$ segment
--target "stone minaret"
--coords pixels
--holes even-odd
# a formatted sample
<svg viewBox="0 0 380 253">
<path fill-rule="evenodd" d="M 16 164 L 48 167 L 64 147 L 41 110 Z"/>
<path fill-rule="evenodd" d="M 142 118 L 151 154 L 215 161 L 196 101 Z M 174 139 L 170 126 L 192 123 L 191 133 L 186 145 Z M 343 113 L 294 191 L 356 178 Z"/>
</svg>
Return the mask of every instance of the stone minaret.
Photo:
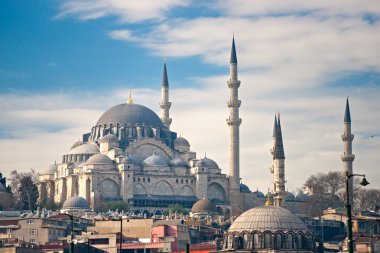
<svg viewBox="0 0 380 253">
<path fill-rule="evenodd" d="M 161 111 L 161 119 L 163 123 L 163 124 L 168 130 L 170 129 L 170 125 L 172 121 L 171 117 L 170 119 L 169 116 L 169 110 L 171 106 L 171 102 L 169 102 L 169 86 L 167 72 L 166 66 L 166 62 L 164 62 L 163 74 L 162 81 L 162 93 L 160 105 Z"/>
<path fill-rule="evenodd" d="M 242 121 L 239 117 L 239 108 L 242 102 L 238 98 L 238 89 L 240 85 L 240 81 L 238 80 L 236 51 L 234 38 L 233 37 L 232 45 L 230 63 L 230 79 L 227 83 L 230 91 L 230 99 L 226 102 L 229 109 L 229 117 L 226 121 L 230 129 L 230 151 L 229 165 L 230 187 L 230 192 L 236 192 L 240 193 L 240 179 L 239 156 L 239 127 Z"/>
<path fill-rule="evenodd" d="M 281 125 L 280 118 L 280 113 L 277 118 L 275 115 L 273 135 L 273 147 L 271 151 L 273 158 L 273 164 L 271 168 L 273 188 L 274 194 L 274 205 L 280 207 L 286 207 L 286 197 L 287 193 L 285 189 L 285 182 L 286 184 L 285 175 L 285 158 L 283 145 Z"/>
<path fill-rule="evenodd" d="M 349 102 L 347 97 L 344 119 L 344 125 L 343 134 L 341 135 L 343 143 L 343 148 L 344 150 L 342 156 L 341 154 L 341 158 L 343 162 L 343 165 L 344 177 L 348 171 L 349 175 L 353 173 L 353 162 L 355 158 L 355 156 L 352 152 L 352 142 L 354 138 L 354 136 L 351 132 L 351 119 L 350 115 Z M 353 203 L 353 178 L 352 176 L 349 180 L 349 192 L 350 200 L 349 198 L 350 203 L 349 203 L 352 207 Z"/>
</svg>

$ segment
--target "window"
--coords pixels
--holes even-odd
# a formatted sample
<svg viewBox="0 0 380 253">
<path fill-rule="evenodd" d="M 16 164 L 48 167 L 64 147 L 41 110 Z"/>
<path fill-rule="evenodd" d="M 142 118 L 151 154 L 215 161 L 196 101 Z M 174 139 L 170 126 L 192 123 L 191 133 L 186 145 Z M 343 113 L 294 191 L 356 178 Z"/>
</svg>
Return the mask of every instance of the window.
<svg viewBox="0 0 380 253">
<path fill-rule="evenodd" d="M 148 178 L 148 182 L 150 182 L 150 178 Z"/>
<path fill-rule="evenodd" d="M 7 234 L 11 234 L 11 229 L 9 227 L 6 231 Z"/>
<path fill-rule="evenodd" d="M 34 220 L 27 220 L 27 224 L 34 224 Z"/>
<path fill-rule="evenodd" d="M 28 242 L 32 243 L 36 243 L 36 239 L 30 239 L 30 241 Z"/>
<path fill-rule="evenodd" d="M 30 235 L 37 235 L 37 229 L 30 229 Z"/>
</svg>

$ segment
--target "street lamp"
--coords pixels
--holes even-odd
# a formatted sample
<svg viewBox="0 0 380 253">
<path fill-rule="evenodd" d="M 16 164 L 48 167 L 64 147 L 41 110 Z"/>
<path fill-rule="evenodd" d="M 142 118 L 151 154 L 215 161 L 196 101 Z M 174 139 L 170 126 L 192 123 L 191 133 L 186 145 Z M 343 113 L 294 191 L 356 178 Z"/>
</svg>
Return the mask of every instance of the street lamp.
<svg viewBox="0 0 380 253">
<path fill-rule="evenodd" d="M 366 179 L 364 174 L 348 174 L 348 171 L 346 171 L 346 197 L 346 201 L 347 221 L 347 233 L 348 251 L 349 253 L 353 253 L 353 247 L 352 228 L 352 223 L 351 210 L 351 206 L 349 192 L 349 180 L 350 178 L 355 176 L 359 176 L 363 177 L 362 181 L 359 183 L 363 186 L 365 186 L 369 184 L 369 183 Z"/>
</svg>

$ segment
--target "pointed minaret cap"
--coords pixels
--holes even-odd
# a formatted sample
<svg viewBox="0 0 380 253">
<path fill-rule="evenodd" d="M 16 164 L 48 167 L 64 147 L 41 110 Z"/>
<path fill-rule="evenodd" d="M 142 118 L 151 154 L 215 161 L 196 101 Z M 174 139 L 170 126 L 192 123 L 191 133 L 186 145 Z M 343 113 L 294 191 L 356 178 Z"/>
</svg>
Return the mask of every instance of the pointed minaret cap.
<svg viewBox="0 0 380 253">
<path fill-rule="evenodd" d="M 277 135 L 277 117 L 275 114 L 274 125 L 272 138 L 273 136 L 275 138 Z"/>
<path fill-rule="evenodd" d="M 166 63 L 166 59 L 164 59 L 164 66 L 163 70 L 162 85 L 163 87 L 167 87 L 169 86 L 167 72 Z"/>
<path fill-rule="evenodd" d="M 280 118 L 280 114 L 278 112 L 277 119 L 276 134 L 275 138 L 275 142 L 273 152 L 273 159 L 285 159 L 285 157 L 283 145 L 282 134 Z"/>
<path fill-rule="evenodd" d="M 344 118 L 344 122 L 347 123 L 351 123 L 350 111 L 348 97 L 347 97 L 346 101 L 346 105 Z"/>
<path fill-rule="evenodd" d="M 237 59 L 235 45 L 234 36 L 233 38 L 232 45 L 231 54 L 230 63 L 234 63 L 237 64 Z"/>
</svg>

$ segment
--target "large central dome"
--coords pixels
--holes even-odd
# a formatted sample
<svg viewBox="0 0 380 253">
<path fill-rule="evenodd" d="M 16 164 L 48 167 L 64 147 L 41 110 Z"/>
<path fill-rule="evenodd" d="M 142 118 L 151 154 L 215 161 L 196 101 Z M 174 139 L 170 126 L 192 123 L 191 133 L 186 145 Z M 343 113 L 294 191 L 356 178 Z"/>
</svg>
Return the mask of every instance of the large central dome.
<svg viewBox="0 0 380 253">
<path fill-rule="evenodd" d="M 126 103 L 124 104 L 116 105 L 108 110 L 101 116 L 97 122 L 96 126 L 103 125 L 109 125 L 111 124 L 115 126 L 118 124 L 122 126 L 123 124 L 130 125 L 143 125 L 159 127 L 163 126 L 162 122 L 155 112 L 144 106 L 136 104 L 130 104 Z"/>
</svg>

